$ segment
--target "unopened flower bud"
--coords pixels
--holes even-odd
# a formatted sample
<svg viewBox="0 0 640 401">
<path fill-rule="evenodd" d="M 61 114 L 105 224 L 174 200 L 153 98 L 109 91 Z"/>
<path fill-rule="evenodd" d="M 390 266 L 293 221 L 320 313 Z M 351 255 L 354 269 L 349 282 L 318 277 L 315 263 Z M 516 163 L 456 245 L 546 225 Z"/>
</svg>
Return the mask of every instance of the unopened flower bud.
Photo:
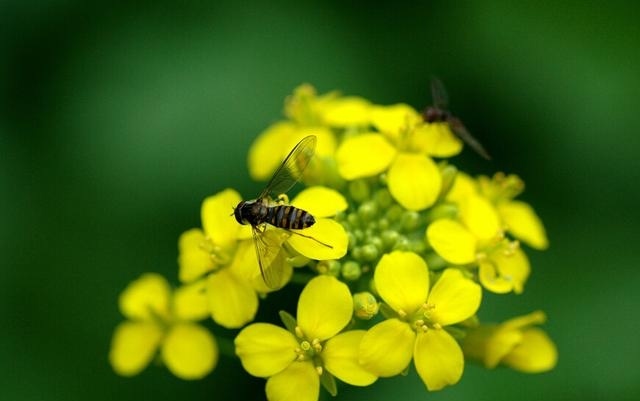
<svg viewBox="0 0 640 401">
<path fill-rule="evenodd" d="M 365 320 L 369 320 L 377 314 L 379 309 L 379 305 L 375 297 L 369 292 L 360 292 L 353 295 L 354 313 L 357 318 Z"/>
</svg>

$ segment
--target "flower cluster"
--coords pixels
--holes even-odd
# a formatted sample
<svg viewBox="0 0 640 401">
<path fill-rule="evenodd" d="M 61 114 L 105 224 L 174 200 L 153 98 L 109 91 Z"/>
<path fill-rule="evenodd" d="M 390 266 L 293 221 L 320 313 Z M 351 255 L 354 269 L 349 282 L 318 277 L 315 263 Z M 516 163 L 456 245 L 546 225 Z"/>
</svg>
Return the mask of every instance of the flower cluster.
<svg viewBox="0 0 640 401">
<path fill-rule="evenodd" d="M 285 119 L 272 125 L 257 137 L 248 154 L 249 171 L 254 180 L 269 180 L 288 154 L 304 137 L 315 136 L 315 155 L 297 178 L 307 186 L 289 202 L 285 194 L 269 200 L 271 207 L 290 205 L 314 216 L 314 223 L 305 229 L 291 230 L 263 223 L 258 227 L 239 224 L 230 212 L 243 200 L 234 189 L 226 189 L 204 200 L 201 210 L 202 227 L 185 231 L 178 240 L 178 288 L 172 291 L 164 278 L 150 273 L 133 282 L 121 295 L 120 308 L 128 320 L 116 328 L 109 358 L 116 373 L 127 376 L 139 373 L 160 349 L 160 360 L 178 377 L 197 380 L 214 369 L 218 358 L 217 342 L 210 332 L 194 322 L 211 316 L 214 328 L 239 329 L 234 340 L 235 354 L 250 375 L 266 378 L 266 394 L 269 401 L 318 400 L 321 386 L 336 396 L 339 382 L 366 387 L 380 378 L 406 374 L 412 366 L 430 392 L 458 383 L 463 373 L 465 362 L 478 362 L 490 369 L 501 365 L 529 373 L 549 371 L 556 365 L 557 351 L 547 334 L 536 326 L 546 319 L 540 311 L 495 324 L 482 322 L 478 315 L 484 291 L 500 294 L 522 293 L 532 269 L 522 245 L 541 251 L 548 246 L 545 229 L 530 205 L 517 199 L 525 187 L 517 175 L 471 176 L 460 171 L 448 160 L 462 151 L 463 143 L 446 122 L 427 122 L 419 111 L 404 103 L 381 107 L 359 97 L 347 97 L 334 93 L 318 95 L 310 85 L 301 85 L 285 102 Z M 280 312 L 281 325 L 254 321 L 261 302 L 269 302 L 269 292 L 303 283 L 295 317 L 287 309 Z M 274 272 L 275 282 L 264 284 L 265 271 Z"/>
</svg>

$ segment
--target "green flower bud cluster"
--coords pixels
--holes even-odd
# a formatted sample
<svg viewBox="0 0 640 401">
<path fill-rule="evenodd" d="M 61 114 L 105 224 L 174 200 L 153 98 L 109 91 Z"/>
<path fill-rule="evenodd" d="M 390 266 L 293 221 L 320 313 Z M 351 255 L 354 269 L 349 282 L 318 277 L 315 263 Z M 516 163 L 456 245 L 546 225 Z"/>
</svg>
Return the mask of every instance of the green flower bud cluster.
<svg viewBox="0 0 640 401">
<path fill-rule="evenodd" d="M 406 210 L 393 199 L 387 188 L 383 184 L 382 179 L 361 179 L 350 182 L 346 193 L 350 207 L 347 211 L 336 216 L 336 220 L 342 224 L 349 237 L 349 250 L 347 256 L 341 260 L 340 276 L 347 281 L 356 281 L 364 274 L 370 272 L 384 254 L 395 250 L 410 251 L 423 255 L 428 249 L 424 237 L 427 219 L 424 215 L 414 211 Z"/>
</svg>

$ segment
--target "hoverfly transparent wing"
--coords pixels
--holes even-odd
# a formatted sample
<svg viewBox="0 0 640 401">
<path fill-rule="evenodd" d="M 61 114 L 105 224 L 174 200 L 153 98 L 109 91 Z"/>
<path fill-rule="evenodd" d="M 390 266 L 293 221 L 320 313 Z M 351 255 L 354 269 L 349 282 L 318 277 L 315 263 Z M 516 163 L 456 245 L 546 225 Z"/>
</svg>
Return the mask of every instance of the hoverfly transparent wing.
<svg viewBox="0 0 640 401">
<path fill-rule="evenodd" d="M 304 138 L 295 146 L 280 165 L 267 185 L 258 198 L 263 198 L 267 196 L 274 198 L 279 195 L 285 193 L 299 180 L 314 154 L 316 143 L 316 137 L 312 135 Z"/>
<path fill-rule="evenodd" d="M 448 106 L 449 100 L 447 92 L 441 80 L 435 77 L 431 77 L 431 92 L 433 105 L 434 107 L 446 110 Z"/>
<path fill-rule="evenodd" d="M 463 124 L 458 118 L 454 117 L 449 117 L 447 121 L 453 133 L 473 149 L 477 153 L 482 157 L 487 160 L 491 160 L 490 156 L 484 147 L 476 138 L 471 135 Z"/>
<path fill-rule="evenodd" d="M 284 284 L 283 281 L 286 265 L 285 256 L 282 245 L 290 235 L 288 232 L 275 228 L 271 228 L 264 224 L 262 226 L 256 227 L 252 227 L 253 238 L 258 262 L 262 278 L 267 286 L 272 289 L 278 289 Z"/>
</svg>

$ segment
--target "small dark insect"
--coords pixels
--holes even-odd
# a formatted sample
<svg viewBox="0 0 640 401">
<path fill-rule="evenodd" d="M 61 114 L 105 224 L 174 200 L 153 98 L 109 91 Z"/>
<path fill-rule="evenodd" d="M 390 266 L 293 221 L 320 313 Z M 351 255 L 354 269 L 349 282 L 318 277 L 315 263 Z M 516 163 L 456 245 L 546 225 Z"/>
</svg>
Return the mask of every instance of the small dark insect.
<svg viewBox="0 0 640 401">
<path fill-rule="evenodd" d="M 460 120 L 448 111 L 448 96 L 443 84 L 438 78 L 432 78 L 431 83 L 431 88 L 433 105 L 427 107 L 423 112 L 423 117 L 428 123 L 437 122 L 447 122 L 452 132 L 473 149 L 477 153 L 485 159 L 490 160 L 490 156 L 481 143 L 472 136 Z"/>
<path fill-rule="evenodd" d="M 256 199 L 241 202 L 234 208 L 234 215 L 239 224 L 251 225 L 259 265 L 262 277 L 266 285 L 271 288 L 278 288 L 281 284 L 284 272 L 281 268 L 282 264 L 273 262 L 279 257 L 283 242 L 292 234 L 298 235 L 312 239 L 320 244 L 331 248 L 331 246 L 294 230 L 300 230 L 310 227 L 315 224 L 315 219 L 309 212 L 284 203 L 279 196 L 285 193 L 298 182 L 314 154 L 316 142 L 316 137 L 312 135 L 304 138 L 293 148 L 275 172 L 268 184 Z M 268 230 L 269 225 L 281 230 Z"/>
</svg>

